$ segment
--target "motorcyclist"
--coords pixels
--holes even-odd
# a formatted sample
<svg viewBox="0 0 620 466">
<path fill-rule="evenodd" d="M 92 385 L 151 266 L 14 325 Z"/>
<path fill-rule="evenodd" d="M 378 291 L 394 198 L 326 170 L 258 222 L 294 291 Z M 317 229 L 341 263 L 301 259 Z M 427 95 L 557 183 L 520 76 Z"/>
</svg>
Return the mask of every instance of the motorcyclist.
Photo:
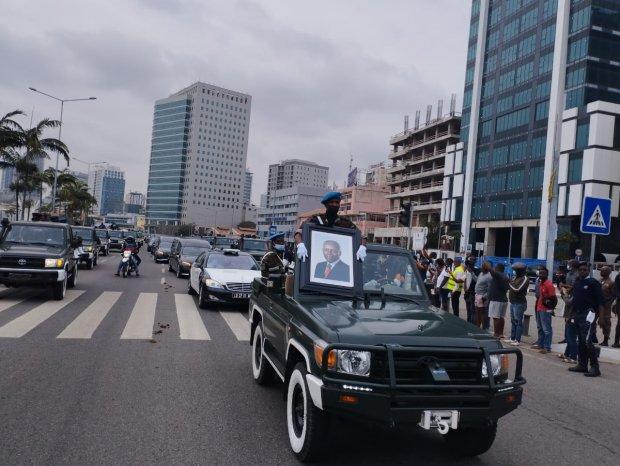
<svg viewBox="0 0 620 466">
<path fill-rule="evenodd" d="M 135 240 L 132 236 L 129 236 L 124 239 L 123 246 L 121 251 L 121 255 L 128 250 L 131 252 L 130 261 L 131 261 L 137 276 L 139 276 L 139 266 L 141 263 L 141 259 L 138 254 L 139 252 L 139 247 Z M 117 269 L 116 276 L 119 276 L 123 265 L 122 258 Z"/>
</svg>

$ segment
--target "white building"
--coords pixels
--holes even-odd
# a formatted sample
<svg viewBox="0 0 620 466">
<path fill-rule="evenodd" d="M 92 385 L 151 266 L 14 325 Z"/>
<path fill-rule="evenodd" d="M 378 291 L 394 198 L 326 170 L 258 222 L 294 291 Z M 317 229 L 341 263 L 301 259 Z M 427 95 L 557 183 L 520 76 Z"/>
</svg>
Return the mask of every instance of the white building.
<svg viewBox="0 0 620 466">
<path fill-rule="evenodd" d="M 243 218 L 243 201 L 251 105 L 251 96 L 201 82 L 197 82 L 165 99 L 158 100 L 155 105 L 147 202 L 147 221 L 149 225 L 192 223 L 197 225 L 230 227 L 238 224 Z"/>
<path fill-rule="evenodd" d="M 116 213 L 123 212 L 123 203 L 125 186 L 124 171 L 117 167 L 113 166 L 100 166 L 95 168 L 90 172 L 88 183 L 89 190 L 98 202 L 92 209 L 94 216 L 102 216 L 111 213 Z"/>
<path fill-rule="evenodd" d="M 270 198 L 268 207 L 259 209 L 258 214 L 258 221 L 257 228 L 259 236 L 267 237 L 270 225 L 276 226 L 278 232 L 282 232 L 290 236 L 294 233 L 296 226 L 299 214 L 305 212 L 313 210 L 321 207 L 321 199 L 325 192 L 325 188 L 320 187 L 300 186 L 296 186 L 287 188 L 275 190 Z"/>
<path fill-rule="evenodd" d="M 327 185 L 329 172 L 329 168 L 309 161 L 295 159 L 292 159 L 269 165 L 267 194 L 268 203 L 273 191 L 289 188 L 296 186 L 307 186 L 325 189 Z"/>
<path fill-rule="evenodd" d="M 253 178 L 253 174 L 251 171 L 247 170 L 245 172 L 245 178 L 243 198 L 243 204 L 247 206 L 251 204 L 252 186 Z"/>
</svg>

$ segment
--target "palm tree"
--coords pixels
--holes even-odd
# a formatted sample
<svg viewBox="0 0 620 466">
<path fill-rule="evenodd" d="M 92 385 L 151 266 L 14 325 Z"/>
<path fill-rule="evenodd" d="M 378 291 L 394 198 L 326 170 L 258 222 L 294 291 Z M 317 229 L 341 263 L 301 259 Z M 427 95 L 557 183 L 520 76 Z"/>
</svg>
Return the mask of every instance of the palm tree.
<svg viewBox="0 0 620 466">
<path fill-rule="evenodd" d="M 19 135 L 23 132 L 23 128 L 14 119 L 15 116 L 26 115 L 22 110 L 16 110 L 6 114 L 0 118 L 0 158 L 3 158 L 6 150 L 15 149 L 21 145 L 21 141 Z"/>
<path fill-rule="evenodd" d="M 79 180 L 72 175 L 64 172 L 63 182 L 59 190 L 59 199 L 65 203 L 65 213 L 74 223 L 78 217 L 83 224 L 93 206 L 97 204 L 96 199 L 89 193 L 87 184 Z M 69 178 L 73 176 L 73 181 Z"/>
</svg>

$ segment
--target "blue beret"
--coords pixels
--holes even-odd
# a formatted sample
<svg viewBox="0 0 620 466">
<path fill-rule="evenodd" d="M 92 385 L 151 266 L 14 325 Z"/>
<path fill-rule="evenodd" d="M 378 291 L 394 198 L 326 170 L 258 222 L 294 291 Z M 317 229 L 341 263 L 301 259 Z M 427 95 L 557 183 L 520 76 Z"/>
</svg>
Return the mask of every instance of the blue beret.
<svg viewBox="0 0 620 466">
<path fill-rule="evenodd" d="M 270 241 L 274 241 L 278 239 L 280 239 L 284 237 L 284 233 L 280 232 L 281 233 L 276 233 L 270 236 L 269 239 Z"/>
<path fill-rule="evenodd" d="M 341 199 L 341 193 L 337 191 L 330 191 L 332 192 L 328 192 L 321 198 L 321 203 L 325 204 L 326 203 L 335 200 L 340 201 Z"/>
</svg>

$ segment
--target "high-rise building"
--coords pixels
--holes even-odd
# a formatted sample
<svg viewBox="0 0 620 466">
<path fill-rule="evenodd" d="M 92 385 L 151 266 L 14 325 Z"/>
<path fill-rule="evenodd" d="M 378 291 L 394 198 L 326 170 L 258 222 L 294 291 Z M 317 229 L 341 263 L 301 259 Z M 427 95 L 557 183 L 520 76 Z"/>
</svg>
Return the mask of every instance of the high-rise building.
<svg viewBox="0 0 620 466">
<path fill-rule="evenodd" d="M 201 82 L 197 82 L 167 98 L 155 102 L 146 213 L 148 225 L 192 223 L 209 227 L 218 223 L 222 226 L 230 226 L 239 222 L 242 218 L 243 197 L 251 105 L 251 96 Z"/>
<path fill-rule="evenodd" d="M 125 212 L 135 214 L 140 213 L 144 207 L 145 203 L 145 197 L 143 193 L 133 191 L 128 193 L 125 197 Z"/>
<path fill-rule="evenodd" d="M 123 204 L 125 185 L 124 172 L 117 167 L 111 166 L 102 166 L 94 168 L 90 173 L 89 178 L 89 190 L 98 202 L 93 208 L 93 215 L 98 216 L 102 216 L 111 213 L 123 213 Z"/>
<path fill-rule="evenodd" d="M 327 185 L 328 179 L 329 167 L 321 166 L 313 162 L 295 159 L 290 159 L 269 166 L 267 191 L 268 201 L 273 191 L 289 188 L 297 185 L 315 187 L 324 189 Z"/>
<path fill-rule="evenodd" d="M 473 0 L 472 5 L 463 102 L 461 142 L 447 149 L 455 164 L 446 164 L 444 185 L 452 186 L 443 196 L 441 220 L 461 229 L 461 248 L 485 241 L 485 254 L 553 259 L 555 240 L 560 235 L 587 249 L 589 242 L 580 236 L 578 225 L 583 196 L 590 195 L 609 197 L 613 202 L 612 236 L 600 240 L 601 252 L 620 242 L 618 215 L 620 200 L 620 63 L 620 0 Z"/>
<path fill-rule="evenodd" d="M 76 179 L 86 184 L 90 183 L 89 182 L 89 175 L 90 174 L 79 171 L 71 170 L 67 170 L 67 172 L 78 178 Z"/>
<path fill-rule="evenodd" d="M 251 171 L 247 170 L 245 172 L 245 179 L 243 197 L 243 204 L 247 206 L 251 204 L 253 174 Z"/>
<path fill-rule="evenodd" d="M 15 174 L 15 169 L 12 167 L 9 167 L 1 169 L 0 182 L 0 189 L 9 189 L 14 180 Z M 42 172 L 44 169 L 45 159 L 39 158 L 34 161 L 37 171 Z"/>
<path fill-rule="evenodd" d="M 269 207 L 258 209 L 258 219 L 257 228 L 259 236 L 268 237 L 269 226 L 275 226 L 276 230 L 292 237 L 297 225 L 299 215 L 304 212 L 310 211 L 321 207 L 321 199 L 325 192 L 324 188 L 298 185 L 273 191 L 269 200 Z"/>
</svg>

